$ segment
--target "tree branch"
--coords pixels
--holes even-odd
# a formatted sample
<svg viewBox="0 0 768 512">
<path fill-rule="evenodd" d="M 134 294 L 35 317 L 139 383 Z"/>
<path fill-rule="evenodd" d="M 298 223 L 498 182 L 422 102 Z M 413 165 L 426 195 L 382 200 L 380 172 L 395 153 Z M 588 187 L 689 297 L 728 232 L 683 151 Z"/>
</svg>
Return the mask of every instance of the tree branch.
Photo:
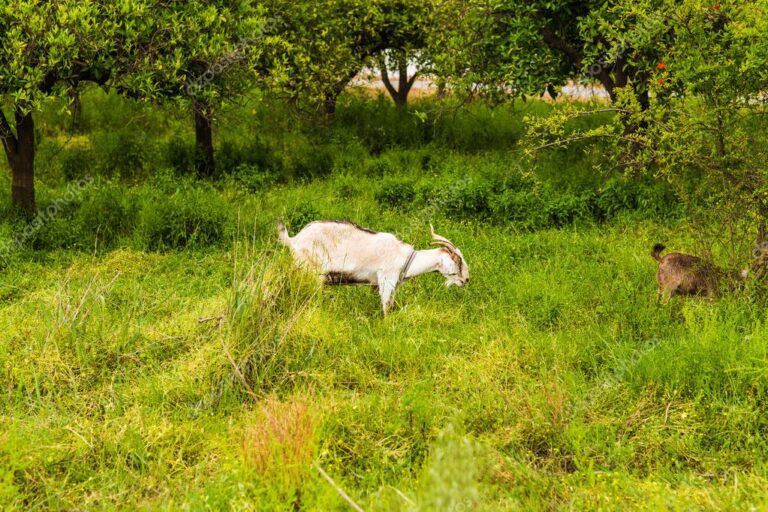
<svg viewBox="0 0 768 512">
<path fill-rule="evenodd" d="M 386 89 L 393 99 L 397 98 L 398 92 L 391 83 L 386 65 L 386 60 L 383 55 L 380 54 L 377 58 L 377 62 L 380 70 L 381 79 L 384 84 Z"/>
<path fill-rule="evenodd" d="M 611 134 L 593 134 L 589 135 L 581 135 L 559 140 L 529 149 L 532 151 L 538 151 L 550 147 L 557 147 L 584 140 L 596 138 L 613 138 L 617 140 L 621 140 L 647 147 L 648 145 L 639 140 L 619 135 Z"/>
<path fill-rule="evenodd" d="M 570 59 L 574 66 L 576 68 L 580 67 L 582 59 L 582 54 L 577 48 L 567 43 L 564 39 L 560 37 L 548 26 L 544 26 L 542 29 L 542 37 L 545 43 L 551 48 L 559 51 L 566 55 Z"/>
<path fill-rule="evenodd" d="M 422 74 L 417 69 L 408 81 L 407 85 L 409 90 L 413 85 L 418 77 Z"/>
</svg>

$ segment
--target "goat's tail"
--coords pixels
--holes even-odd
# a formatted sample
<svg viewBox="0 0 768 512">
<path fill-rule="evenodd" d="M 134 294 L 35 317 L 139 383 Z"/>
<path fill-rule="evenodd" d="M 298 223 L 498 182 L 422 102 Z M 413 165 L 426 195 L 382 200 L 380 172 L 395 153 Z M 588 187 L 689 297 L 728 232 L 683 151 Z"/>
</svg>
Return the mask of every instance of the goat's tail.
<svg viewBox="0 0 768 512">
<path fill-rule="evenodd" d="M 662 244 L 658 243 L 653 246 L 653 248 L 651 254 L 652 257 L 658 262 L 661 258 L 661 253 L 667 248 Z"/>
<path fill-rule="evenodd" d="M 282 220 L 278 220 L 277 225 L 278 241 L 284 245 L 290 245 L 290 237 L 286 227 Z"/>
</svg>

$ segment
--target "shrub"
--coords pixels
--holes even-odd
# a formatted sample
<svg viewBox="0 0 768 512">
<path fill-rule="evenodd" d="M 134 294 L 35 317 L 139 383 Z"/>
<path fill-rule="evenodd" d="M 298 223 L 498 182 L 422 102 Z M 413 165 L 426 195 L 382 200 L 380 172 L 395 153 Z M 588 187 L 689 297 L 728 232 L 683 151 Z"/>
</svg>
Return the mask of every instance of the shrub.
<svg viewBox="0 0 768 512">
<path fill-rule="evenodd" d="M 178 174 L 194 174 L 196 161 L 195 156 L 195 150 L 194 143 L 186 139 L 174 138 L 168 143 L 166 150 L 166 159 L 171 168 L 175 170 Z"/>
<path fill-rule="evenodd" d="M 83 178 L 92 174 L 93 169 L 97 163 L 94 152 L 91 148 L 83 147 L 75 147 L 64 151 L 61 156 L 61 163 L 63 176 L 67 181 L 71 181 Z"/>
<path fill-rule="evenodd" d="M 254 139 L 245 144 L 239 144 L 229 141 L 222 142 L 216 154 L 217 167 L 223 174 L 237 169 L 243 166 L 250 168 L 255 168 L 277 172 L 280 168 L 280 164 L 271 147 L 264 141 L 260 139 Z"/>
<path fill-rule="evenodd" d="M 250 164 L 240 164 L 232 173 L 232 177 L 234 181 L 247 190 L 251 192 L 256 192 L 261 191 L 272 186 L 276 183 L 278 178 L 276 174 L 265 169 L 261 169 L 257 166 Z"/>
<path fill-rule="evenodd" d="M 553 198 L 546 206 L 546 212 L 549 224 L 555 227 L 562 227 L 573 223 L 575 220 L 590 217 L 589 212 L 589 199 L 583 196 L 579 196 L 572 193 L 557 194 L 554 191 L 547 195 Z"/>
<path fill-rule="evenodd" d="M 365 169 L 365 174 L 370 177 L 379 177 L 388 175 L 394 173 L 395 168 L 389 160 L 381 158 L 378 158 L 371 161 L 369 161 Z"/>
<path fill-rule="evenodd" d="M 112 246 L 121 236 L 128 235 L 136 225 L 136 204 L 131 194 L 126 194 L 124 188 L 111 183 L 100 187 L 94 186 L 87 190 L 80 206 L 75 213 L 74 222 L 78 227 L 84 241 L 88 247 L 93 247 L 97 243 L 103 247 Z"/>
<path fill-rule="evenodd" d="M 547 221 L 543 202 L 535 190 L 520 190 L 508 189 L 493 197 L 490 205 L 493 217 L 496 222 L 503 223 L 510 222 L 516 224 L 525 229 L 534 229 L 545 225 Z"/>
<path fill-rule="evenodd" d="M 320 215 L 319 211 L 310 203 L 302 203 L 287 214 L 286 221 L 289 227 L 293 230 L 298 230 L 310 222 L 318 219 Z"/>
<path fill-rule="evenodd" d="M 300 147 L 293 165 L 292 175 L 296 178 L 306 180 L 328 177 L 334 169 L 334 162 L 335 148 L 332 146 L 307 144 Z"/>
<path fill-rule="evenodd" d="M 150 193 L 145 195 L 138 216 L 137 236 L 141 245 L 150 250 L 157 250 L 206 247 L 223 242 L 230 226 L 229 209 L 220 195 L 211 187 L 185 187 L 168 196 Z"/>
<path fill-rule="evenodd" d="M 97 132 L 94 136 L 94 148 L 96 155 L 96 160 L 99 164 L 100 173 L 105 176 L 118 176 L 124 178 L 138 177 L 143 174 L 145 162 L 156 161 L 158 155 L 154 155 L 154 147 L 147 134 L 140 130 L 132 129 L 124 129 L 116 132 Z"/>
<path fill-rule="evenodd" d="M 380 206 L 394 208 L 406 206 L 412 202 L 416 196 L 414 185 L 409 179 L 389 178 L 384 181 L 379 189 L 374 194 L 375 199 Z"/>
<path fill-rule="evenodd" d="M 358 179 L 351 175 L 343 175 L 336 178 L 336 186 L 335 188 L 337 197 L 343 199 L 347 199 L 360 195 L 360 190 L 358 187 Z"/>
<path fill-rule="evenodd" d="M 492 193 L 491 184 L 485 180 L 466 178 L 448 183 L 443 190 L 439 191 L 437 196 L 432 203 L 448 216 L 456 218 L 479 217 L 483 218 L 491 214 L 490 199 Z"/>
<path fill-rule="evenodd" d="M 595 198 L 596 215 L 600 220 L 604 220 L 613 218 L 622 211 L 637 209 L 638 204 L 637 200 L 638 192 L 637 182 L 630 182 L 624 179 L 612 179 L 607 182 L 598 192 Z"/>
</svg>

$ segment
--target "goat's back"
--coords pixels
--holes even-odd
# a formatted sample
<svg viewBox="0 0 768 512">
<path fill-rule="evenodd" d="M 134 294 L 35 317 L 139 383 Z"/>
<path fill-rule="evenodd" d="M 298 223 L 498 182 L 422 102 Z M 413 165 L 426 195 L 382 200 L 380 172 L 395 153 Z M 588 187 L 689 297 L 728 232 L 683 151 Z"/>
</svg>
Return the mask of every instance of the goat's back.
<svg viewBox="0 0 768 512">
<path fill-rule="evenodd" d="M 723 275 L 722 270 L 714 264 L 696 256 L 682 253 L 670 253 L 659 258 L 659 266 L 657 274 L 657 282 L 660 287 L 669 291 L 673 294 L 684 295 L 710 295 L 716 293 Z"/>
<path fill-rule="evenodd" d="M 386 262 L 391 261 L 394 266 L 401 265 L 401 258 L 406 258 L 412 248 L 390 233 L 378 233 L 345 221 L 316 221 L 307 225 L 298 233 L 290 239 L 290 245 L 295 257 L 325 272 L 359 272 L 363 269 L 382 269 L 382 261 Z"/>
</svg>

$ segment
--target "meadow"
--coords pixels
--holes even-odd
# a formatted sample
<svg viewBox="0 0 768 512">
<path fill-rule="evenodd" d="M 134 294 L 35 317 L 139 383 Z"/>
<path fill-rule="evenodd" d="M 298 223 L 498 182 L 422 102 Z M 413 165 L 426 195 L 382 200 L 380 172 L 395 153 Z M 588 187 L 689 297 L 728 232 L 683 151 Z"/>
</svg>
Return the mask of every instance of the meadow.
<svg viewBox="0 0 768 512">
<path fill-rule="evenodd" d="M 253 100 L 223 112 L 217 137 L 218 176 L 212 180 L 195 179 L 189 115 L 171 106 L 149 108 L 93 89 L 83 96 L 83 117 L 76 131 L 57 103 L 39 117 L 38 189 L 40 209 L 57 204 L 50 218 L 16 242 L 26 223 L 4 214 L 0 230 L 4 258 L 0 277 L 0 508 L 7 510 L 349 510 L 341 490 L 365 511 L 630 510 L 758 510 L 768 507 L 768 397 L 766 295 L 755 282 L 718 300 L 693 299 L 658 302 L 650 247 L 661 240 L 674 249 L 693 250 L 700 241 L 696 206 L 682 201 L 668 183 L 595 171 L 602 157 L 599 145 L 583 143 L 525 158 L 518 147 L 525 115 L 545 115 L 552 105 L 530 100 L 492 109 L 479 103 L 460 108 L 426 98 L 400 113 L 383 98 L 343 96 L 335 121 L 300 121 L 280 103 Z M 437 274 L 409 281 L 399 290 L 394 313 L 382 319 L 377 295 L 365 287 L 320 288 L 313 277 L 296 271 L 274 235 L 276 219 L 286 219 L 292 234 L 313 219 L 344 218 L 426 248 L 430 224 L 462 248 L 473 277 L 465 289 L 446 288 Z M 714 244 L 714 258 L 727 264 L 726 246 Z M 7 190 L 8 172 L 1 172 L 0 189 Z"/>
</svg>

